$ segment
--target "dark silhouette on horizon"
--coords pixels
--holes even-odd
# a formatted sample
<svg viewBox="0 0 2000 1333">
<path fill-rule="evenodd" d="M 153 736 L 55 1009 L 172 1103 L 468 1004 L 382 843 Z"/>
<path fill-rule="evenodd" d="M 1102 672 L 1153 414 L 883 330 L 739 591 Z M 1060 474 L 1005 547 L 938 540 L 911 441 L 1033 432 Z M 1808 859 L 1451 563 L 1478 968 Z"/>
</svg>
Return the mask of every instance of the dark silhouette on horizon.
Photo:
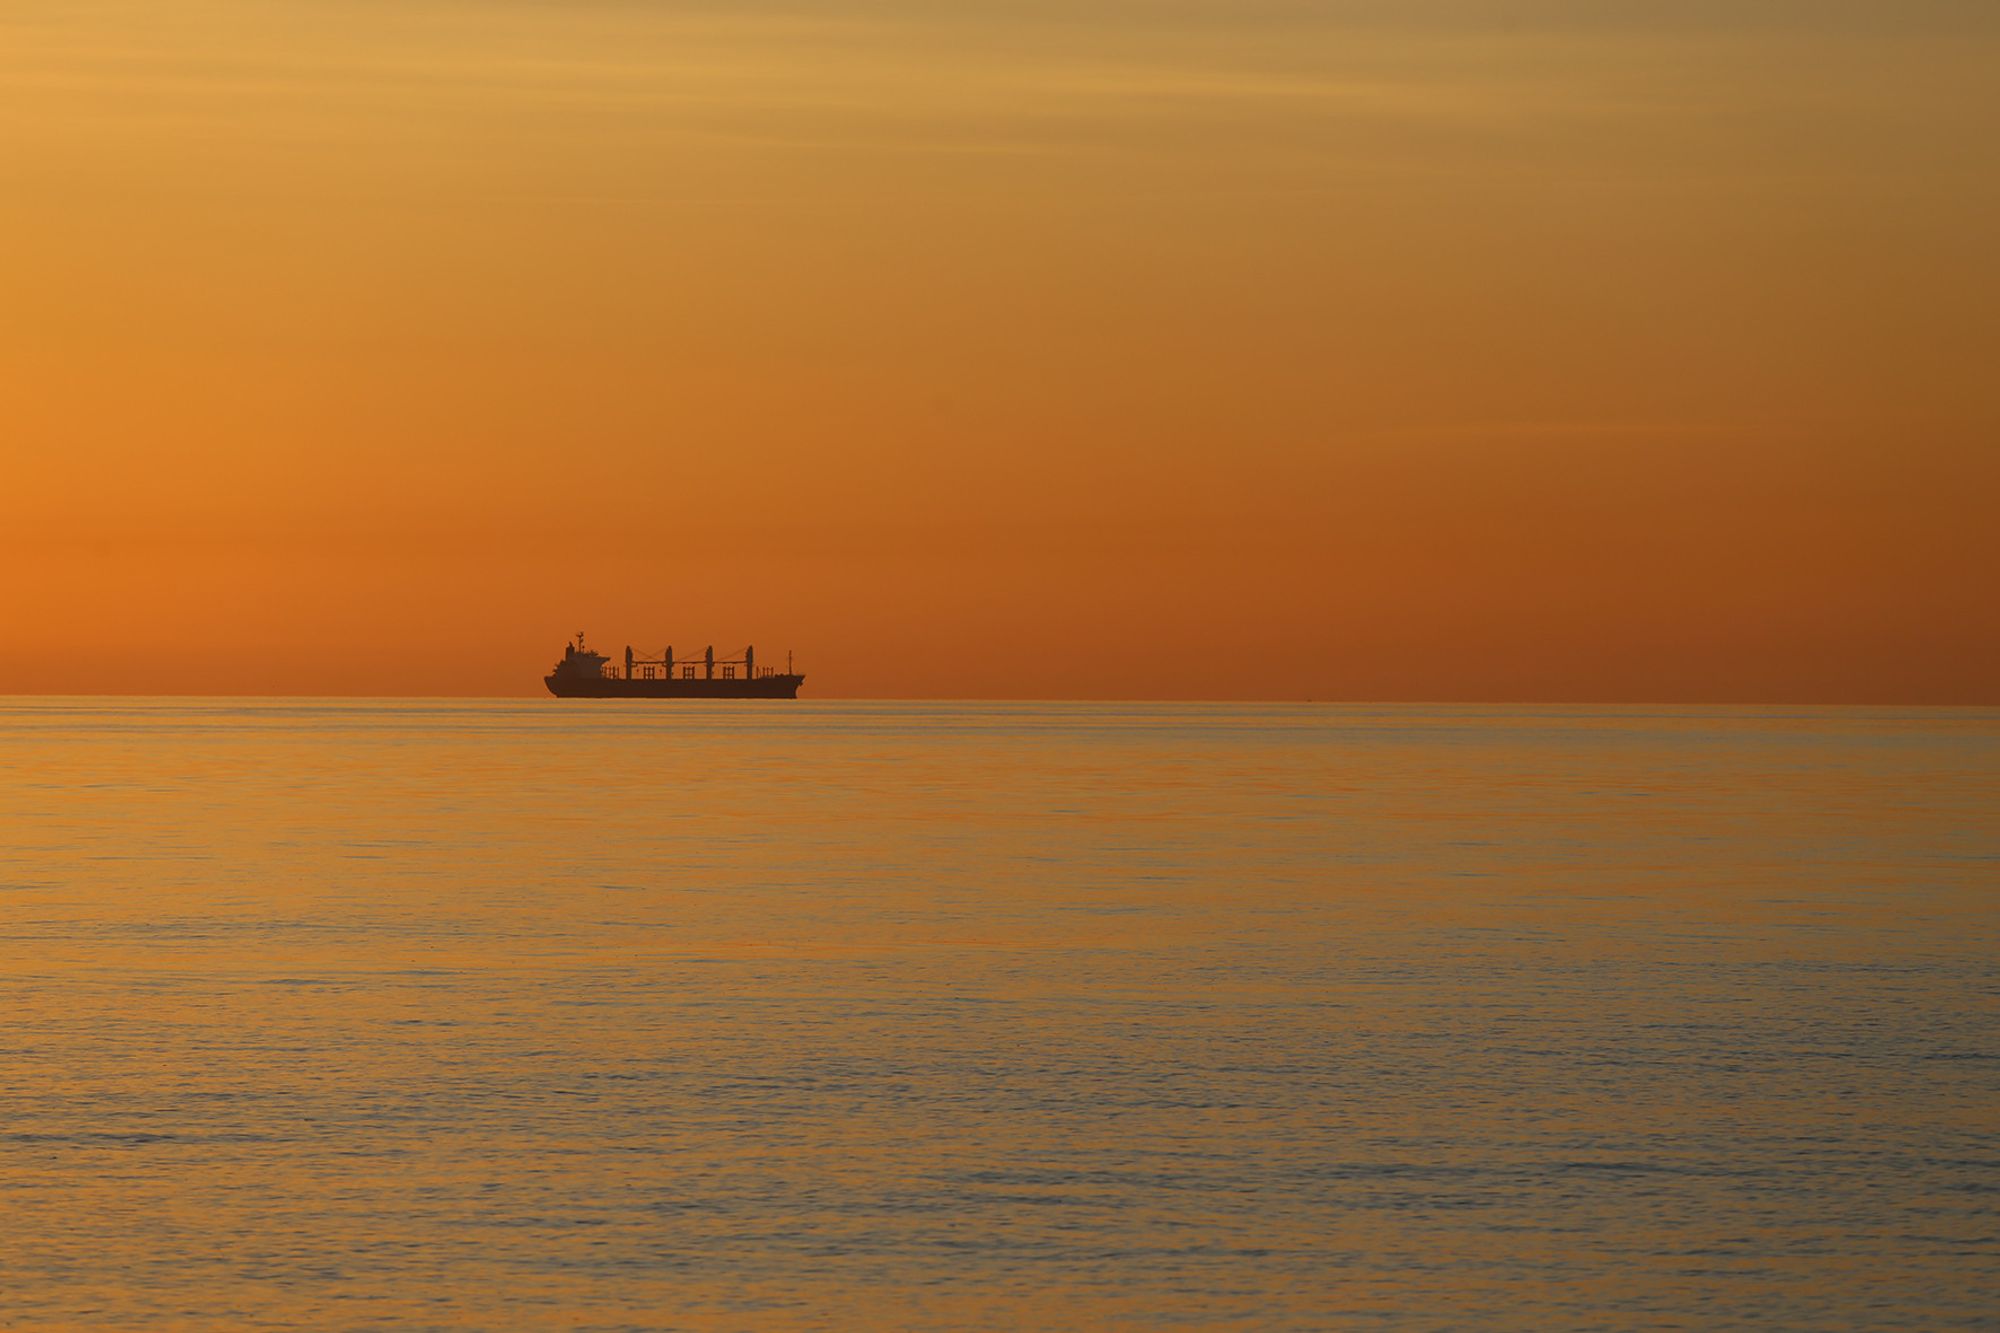
<svg viewBox="0 0 2000 1333">
<path fill-rule="evenodd" d="M 622 675 L 604 655 L 588 648 L 580 631 L 574 643 L 566 644 L 563 658 L 544 679 L 551 694 L 564 698 L 582 698 L 795 699 L 804 677 L 791 669 L 789 652 L 785 671 L 767 667 L 760 673 L 756 665 L 754 646 L 747 647 L 741 656 L 717 660 L 712 644 L 703 654 L 699 675 L 693 661 L 677 664 L 670 644 L 658 658 L 640 657 L 627 645 Z"/>
</svg>

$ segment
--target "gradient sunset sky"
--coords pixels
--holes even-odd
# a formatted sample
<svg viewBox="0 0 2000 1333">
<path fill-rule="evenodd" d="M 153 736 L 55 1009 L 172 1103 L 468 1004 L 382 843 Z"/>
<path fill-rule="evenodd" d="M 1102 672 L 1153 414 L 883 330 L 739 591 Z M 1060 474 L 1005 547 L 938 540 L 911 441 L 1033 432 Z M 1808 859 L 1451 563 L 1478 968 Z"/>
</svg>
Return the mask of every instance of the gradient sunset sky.
<svg viewBox="0 0 2000 1333">
<path fill-rule="evenodd" d="M 528 694 L 577 628 L 608 649 L 798 649 L 809 695 L 2000 702 L 2000 4 L 1964 1 L 1341 0 L 10 0 L 0 30 L 0 692 Z"/>
</svg>

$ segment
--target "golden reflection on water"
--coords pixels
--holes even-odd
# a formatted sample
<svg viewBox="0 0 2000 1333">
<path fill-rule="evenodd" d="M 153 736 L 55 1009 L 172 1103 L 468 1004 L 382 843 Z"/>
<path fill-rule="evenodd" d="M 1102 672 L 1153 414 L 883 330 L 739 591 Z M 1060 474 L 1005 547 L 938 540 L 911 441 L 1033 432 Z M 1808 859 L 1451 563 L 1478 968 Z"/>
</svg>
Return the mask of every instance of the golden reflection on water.
<svg viewBox="0 0 2000 1333">
<path fill-rule="evenodd" d="M 1947 1323 L 1999 1309 L 2000 1057 L 1994 895 L 2000 846 L 2000 715 L 1972 711 L 835 704 L 732 706 L 55 700 L 0 703 L 0 1308 L 5 1325 L 417 1327 L 1324 1325 L 1389 1315 L 1428 1324 Z"/>
</svg>

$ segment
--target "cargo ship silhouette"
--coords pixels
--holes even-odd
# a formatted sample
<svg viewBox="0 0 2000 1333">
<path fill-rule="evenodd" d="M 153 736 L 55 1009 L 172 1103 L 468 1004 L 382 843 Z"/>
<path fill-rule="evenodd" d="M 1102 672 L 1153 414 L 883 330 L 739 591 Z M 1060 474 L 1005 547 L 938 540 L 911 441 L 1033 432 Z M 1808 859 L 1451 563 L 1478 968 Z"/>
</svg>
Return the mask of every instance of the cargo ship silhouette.
<svg viewBox="0 0 2000 1333">
<path fill-rule="evenodd" d="M 603 655 L 587 647 L 581 632 L 573 644 L 565 644 L 564 656 L 544 679 L 551 694 L 565 698 L 794 699 L 804 677 L 792 671 L 788 652 L 786 669 L 757 668 L 754 647 L 746 648 L 741 656 L 718 660 L 710 645 L 699 660 L 676 661 L 671 645 L 659 658 L 638 657 L 630 646 L 625 649 L 623 673 Z"/>
</svg>

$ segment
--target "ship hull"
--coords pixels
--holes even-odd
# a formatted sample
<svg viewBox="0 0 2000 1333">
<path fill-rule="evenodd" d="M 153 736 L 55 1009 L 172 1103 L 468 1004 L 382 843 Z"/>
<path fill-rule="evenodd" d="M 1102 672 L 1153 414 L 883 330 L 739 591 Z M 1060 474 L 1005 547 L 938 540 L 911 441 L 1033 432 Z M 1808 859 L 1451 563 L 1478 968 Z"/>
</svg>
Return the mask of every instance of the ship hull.
<svg viewBox="0 0 2000 1333">
<path fill-rule="evenodd" d="M 653 699 L 795 699 L 804 677 L 798 674 L 781 674 L 741 679 L 677 678 L 629 679 L 606 676 L 580 677 L 555 673 L 545 677 L 545 684 L 552 695 L 565 698 Z"/>
</svg>

